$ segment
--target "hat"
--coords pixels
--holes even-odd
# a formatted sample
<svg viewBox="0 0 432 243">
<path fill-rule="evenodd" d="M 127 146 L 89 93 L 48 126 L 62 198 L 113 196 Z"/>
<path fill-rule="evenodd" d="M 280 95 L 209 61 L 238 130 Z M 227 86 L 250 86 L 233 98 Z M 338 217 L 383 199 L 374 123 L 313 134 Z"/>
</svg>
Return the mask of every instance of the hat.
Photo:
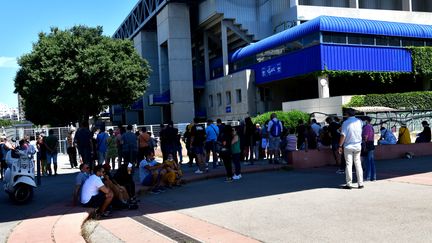
<svg viewBox="0 0 432 243">
<path fill-rule="evenodd" d="M 422 121 L 422 125 L 427 125 L 428 126 L 429 125 L 427 121 Z"/>
<path fill-rule="evenodd" d="M 132 168 L 133 167 L 132 163 L 128 163 L 128 168 Z"/>
</svg>

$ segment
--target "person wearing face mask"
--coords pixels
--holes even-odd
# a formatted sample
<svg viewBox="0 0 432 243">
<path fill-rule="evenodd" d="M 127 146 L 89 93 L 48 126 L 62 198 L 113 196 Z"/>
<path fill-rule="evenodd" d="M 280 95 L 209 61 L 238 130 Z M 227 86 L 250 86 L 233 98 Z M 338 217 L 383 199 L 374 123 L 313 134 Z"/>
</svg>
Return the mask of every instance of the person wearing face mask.
<svg viewBox="0 0 432 243">
<path fill-rule="evenodd" d="M 182 175 L 182 172 L 177 163 L 174 159 L 172 154 L 171 153 L 167 155 L 167 159 L 163 163 L 163 168 L 164 168 L 166 172 L 163 178 L 163 180 L 166 184 L 169 189 L 173 186 L 179 186 Z"/>
</svg>

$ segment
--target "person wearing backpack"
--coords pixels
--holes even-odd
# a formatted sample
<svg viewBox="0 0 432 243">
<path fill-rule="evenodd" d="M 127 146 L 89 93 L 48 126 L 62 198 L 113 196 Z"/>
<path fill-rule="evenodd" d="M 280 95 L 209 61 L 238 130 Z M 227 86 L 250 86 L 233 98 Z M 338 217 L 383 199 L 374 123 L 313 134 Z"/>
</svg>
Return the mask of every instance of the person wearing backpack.
<svg viewBox="0 0 432 243">
<path fill-rule="evenodd" d="M 273 162 L 273 157 L 275 163 L 279 163 L 280 151 L 280 144 L 281 140 L 280 137 L 282 133 L 282 122 L 277 119 L 277 115 L 273 112 L 270 117 L 271 119 L 268 124 L 268 128 L 267 128 L 269 139 L 269 144 L 268 148 L 269 152 L 269 163 L 272 164 Z"/>
</svg>

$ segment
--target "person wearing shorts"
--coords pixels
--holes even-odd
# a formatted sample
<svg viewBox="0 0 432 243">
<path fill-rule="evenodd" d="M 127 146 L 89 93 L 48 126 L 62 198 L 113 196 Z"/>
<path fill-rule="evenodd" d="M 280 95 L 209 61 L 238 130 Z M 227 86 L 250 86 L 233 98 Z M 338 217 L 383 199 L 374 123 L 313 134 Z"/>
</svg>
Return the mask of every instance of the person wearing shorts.
<svg viewBox="0 0 432 243">
<path fill-rule="evenodd" d="M 94 167 L 94 174 L 89 177 L 84 183 L 81 190 L 81 204 L 85 207 L 90 207 L 97 208 L 96 213 L 102 216 L 108 216 L 109 212 L 106 210 L 111 203 L 113 199 L 113 192 L 109 188 L 105 186 L 101 179 L 104 174 L 104 169 L 101 164 Z"/>
<path fill-rule="evenodd" d="M 272 113 L 270 118 L 272 119 L 269 121 L 267 130 L 269 138 L 269 143 L 268 147 L 269 153 L 269 163 L 272 164 L 273 162 L 273 156 L 274 158 L 274 162 L 277 164 L 280 156 L 280 143 L 281 141 L 280 136 L 282 132 L 282 126 L 281 122 L 277 119 L 277 115 L 274 113 Z"/>
</svg>

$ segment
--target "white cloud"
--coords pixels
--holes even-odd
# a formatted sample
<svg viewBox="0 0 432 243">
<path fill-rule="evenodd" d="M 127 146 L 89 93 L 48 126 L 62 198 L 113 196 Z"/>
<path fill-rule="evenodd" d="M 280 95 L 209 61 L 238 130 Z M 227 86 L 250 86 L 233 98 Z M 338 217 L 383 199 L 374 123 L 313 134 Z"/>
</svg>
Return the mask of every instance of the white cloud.
<svg viewBox="0 0 432 243">
<path fill-rule="evenodd" d="M 15 57 L 8 57 L 0 56 L 0 68 L 18 68 L 18 66 L 17 61 Z"/>
</svg>

